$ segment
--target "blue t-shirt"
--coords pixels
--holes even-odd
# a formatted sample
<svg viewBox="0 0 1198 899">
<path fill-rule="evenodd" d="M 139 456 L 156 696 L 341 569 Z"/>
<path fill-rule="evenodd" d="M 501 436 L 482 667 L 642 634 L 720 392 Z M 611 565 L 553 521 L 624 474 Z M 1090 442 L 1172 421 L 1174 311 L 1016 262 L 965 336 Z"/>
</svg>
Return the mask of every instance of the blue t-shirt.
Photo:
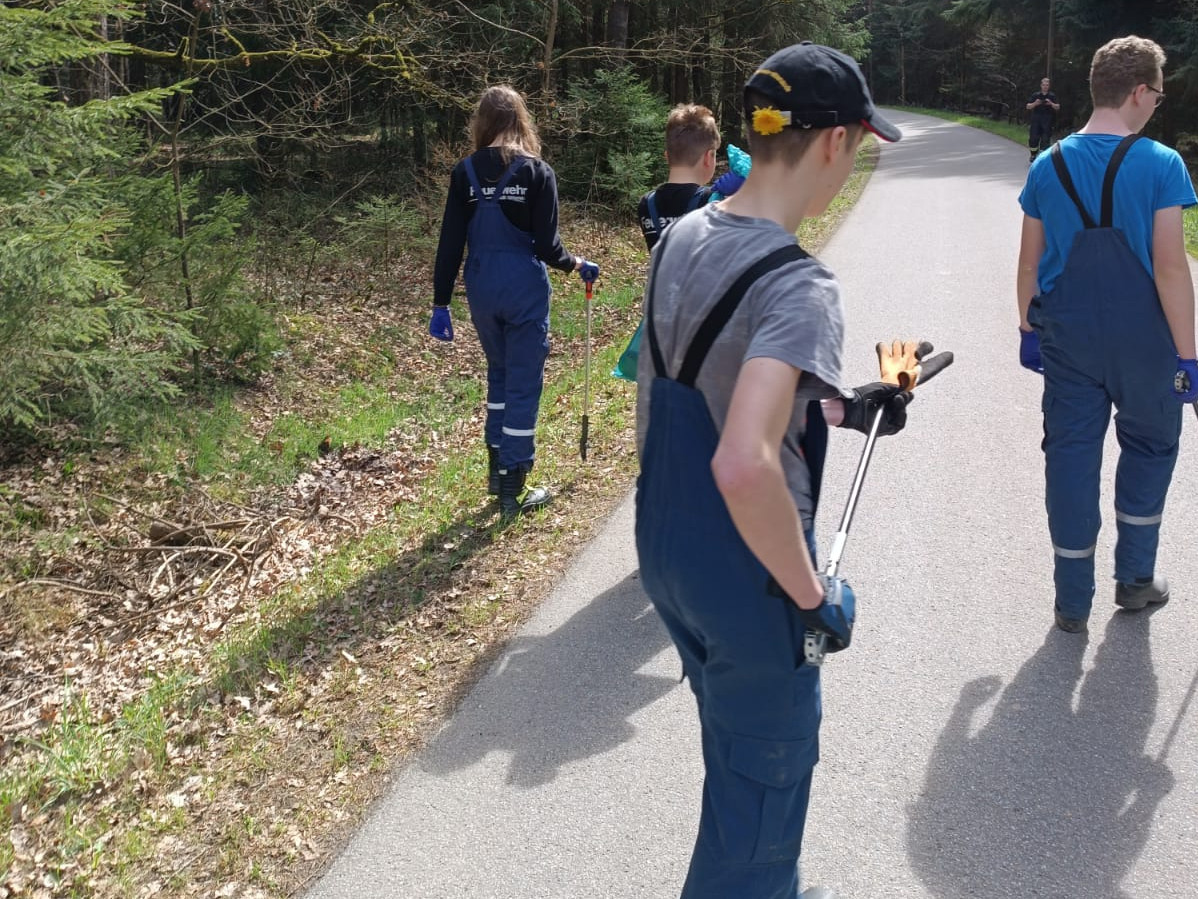
<svg viewBox="0 0 1198 899">
<path fill-rule="evenodd" d="M 1198 203 L 1194 188 L 1183 161 L 1176 151 L 1150 139 L 1143 138 L 1133 144 L 1119 169 L 1114 188 L 1114 227 L 1123 232 L 1131 249 L 1152 276 L 1152 236 L 1154 215 L 1158 210 L 1176 206 L 1189 207 Z M 1041 294 L 1048 293 L 1062 272 L 1075 235 L 1083 226 L 1079 213 L 1060 182 L 1049 153 L 1041 153 L 1032 165 L 1019 199 L 1022 209 L 1028 216 L 1041 220 L 1044 226 L 1046 246 L 1039 265 L 1038 280 Z M 1064 158 L 1079 196 L 1089 215 L 1098 223 L 1101 210 L 1102 185 L 1107 165 L 1122 136 L 1103 134 L 1072 134 L 1060 142 Z"/>
</svg>

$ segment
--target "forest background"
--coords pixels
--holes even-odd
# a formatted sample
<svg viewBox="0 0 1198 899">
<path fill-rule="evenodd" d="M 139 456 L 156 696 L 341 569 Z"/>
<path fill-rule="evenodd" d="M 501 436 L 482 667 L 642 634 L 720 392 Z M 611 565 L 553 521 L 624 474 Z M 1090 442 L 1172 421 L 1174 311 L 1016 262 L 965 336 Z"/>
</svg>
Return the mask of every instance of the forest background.
<svg viewBox="0 0 1198 899">
<path fill-rule="evenodd" d="M 980 118 L 1019 137 L 1026 99 L 1047 72 L 1062 103 L 1061 135 L 1088 115 L 1087 67 L 1095 47 L 1121 33 L 1151 36 L 1169 51 L 1164 103 L 1148 129 L 1198 165 L 1198 0 L 761 0 L 715 4 L 701 0 L 399 0 L 186 0 L 182 2 L 0 2 L 0 739 L 0 896 L 292 895 L 320 870 L 400 758 L 421 743 L 631 483 L 630 387 L 606 376 L 636 322 L 646 256 L 634 219 L 635 200 L 665 176 L 661 137 L 668 108 L 686 100 L 711 106 L 727 142 L 740 143 L 740 88 L 750 68 L 776 48 L 804 38 L 840 47 L 860 58 L 878 101 Z M 432 264 L 449 167 L 467 151 L 467 118 L 482 87 L 500 80 L 526 93 L 559 180 L 565 245 L 603 266 L 589 340 L 578 281 L 558 275 L 537 474 L 559 493 L 551 511 L 503 529 L 483 489 L 481 357 L 458 294 L 458 341 L 436 346 L 426 336 Z M 579 419 L 591 416 L 590 461 L 579 463 Z M 847 202 L 867 177 L 873 150 L 866 145 Z M 835 216 L 802 235 L 816 249 Z"/>
</svg>

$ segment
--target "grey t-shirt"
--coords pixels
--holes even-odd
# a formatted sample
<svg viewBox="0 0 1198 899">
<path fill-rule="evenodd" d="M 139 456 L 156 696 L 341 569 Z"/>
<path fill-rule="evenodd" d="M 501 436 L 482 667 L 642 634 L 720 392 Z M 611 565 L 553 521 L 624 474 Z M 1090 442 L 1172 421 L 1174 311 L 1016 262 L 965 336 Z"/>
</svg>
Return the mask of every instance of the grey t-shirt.
<svg viewBox="0 0 1198 899">
<path fill-rule="evenodd" d="M 722 431 L 737 377 L 745 360 L 760 357 L 775 358 L 801 371 L 791 419 L 780 455 L 787 482 L 805 527 L 811 527 L 813 515 L 811 477 L 798 445 L 805 428 L 808 401 L 836 396 L 835 386 L 840 384 L 844 322 L 839 286 L 834 276 L 818 259 L 806 258 L 782 266 L 756 280 L 716 340 L 700 370 L 695 386 L 704 396 L 718 431 Z M 655 283 L 654 324 L 670 378 L 675 376 L 700 324 L 734 281 L 753 263 L 795 239 L 775 222 L 729 214 L 713 203 L 673 223 L 654 250 L 649 283 Z M 650 384 L 655 376 L 647 321 L 638 361 L 637 448 L 642 451 L 650 415 Z"/>
</svg>

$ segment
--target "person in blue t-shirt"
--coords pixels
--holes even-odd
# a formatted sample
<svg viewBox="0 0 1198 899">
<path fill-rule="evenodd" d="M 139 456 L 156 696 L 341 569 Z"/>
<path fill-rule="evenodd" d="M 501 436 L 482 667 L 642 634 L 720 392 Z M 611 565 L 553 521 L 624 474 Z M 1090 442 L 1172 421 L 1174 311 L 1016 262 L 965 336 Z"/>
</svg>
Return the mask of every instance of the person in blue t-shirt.
<svg viewBox="0 0 1198 899">
<path fill-rule="evenodd" d="M 1194 291 L 1184 241 L 1182 209 L 1198 202 L 1182 158 L 1173 150 L 1139 135 L 1163 99 L 1164 51 L 1151 40 L 1130 36 L 1112 40 L 1095 52 L 1089 77 L 1094 112 L 1081 131 L 1062 140 L 1032 164 L 1020 200 L 1024 215 L 1017 279 L 1021 365 L 1044 375 L 1043 413 L 1047 511 L 1054 556 L 1056 626 L 1071 633 L 1085 631 L 1094 593 L 1094 556 L 1101 519 L 1099 504 L 1102 448 L 1112 409 L 1120 448 L 1115 485 L 1115 604 L 1136 611 L 1169 601 L 1169 584 L 1155 572 L 1160 522 L 1178 451 L 1182 405 L 1198 399 L 1198 362 L 1195 358 Z"/>
</svg>

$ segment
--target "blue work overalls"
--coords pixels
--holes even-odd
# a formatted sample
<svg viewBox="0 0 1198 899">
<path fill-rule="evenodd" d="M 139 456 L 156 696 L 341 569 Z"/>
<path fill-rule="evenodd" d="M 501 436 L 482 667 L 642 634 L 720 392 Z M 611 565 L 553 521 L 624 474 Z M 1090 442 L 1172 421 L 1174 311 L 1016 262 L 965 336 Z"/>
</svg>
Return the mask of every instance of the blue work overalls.
<svg viewBox="0 0 1198 899">
<path fill-rule="evenodd" d="M 1094 556 L 1101 519 L 1099 506 L 1102 451 L 1112 407 L 1120 450 L 1115 483 L 1116 542 L 1114 579 L 1125 584 L 1153 577 L 1162 514 L 1179 447 L 1182 408 L 1170 394 L 1176 363 L 1174 346 L 1153 279 L 1113 223 L 1113 187 L 1120 163 L 1138 134 L 1119 143 L 1106 170 L 1098 225 L 1083 206 L 1070 176 L 1059 144 L 1054 146 L 1052 160 L 1062 184 L 1080 213 L 1085 228 L 1076 234 L 1063 271 L 1051 291 L 1032 300 L 1027 318 L 1040 335 L 1044 372 L 1043 415 L 1047 513 L 1054 552 L 1057 611 L 1069 618 L 1088 616 L 1094 592 Z"/>
<path fill-rule="evenodd" d="M 676 379 L 669 379 L 653 324 L 653 279 L 649 286 L 645 325 L 656 374 L 651 387 L 650 415 L 637 486 L 636 537 L 642 582 L 678 650 L 698 706 L 705 771 L 701 821 L 682 897 L 686 899 L 796 899 L 799 886 L 798 863 L 814 766 L 818 759 L 818 730 L 821 716 L 819 668 L 803 663 L 803 626 L 793 602 L 767 592 L 768 573 L 742 539 L 716 486 L 710 467 L 719 437 L 703 395 L 693 386 L 704 357 L 748 285 L 763 271 L 780 263 L 775 252 L 742 275 L 699 330 Z M 817 402 L 809 405 L 811 449 L 804 450 L 818 486 L 827 432 Z M 784 257 L 793 259 L 805 254 L 796 245 L 785 248 Z"/>
<path fill-rule="evenodd" d="M 500 207 L 500 198 L 523 159 L 517 156 L 503 174 L 490 197 L 485 194 L 469 157 L 463 164 L 478 203 L 468 227 L 468 254 L 464 270 L 466 294 L 471 316 L 487 360 L 487 412 L 484 436 L 488 445 L 499 448 L 499 467 L 504 470 L 531 469 L 535 455 L 534 435 L 543 383 L 544 364 L 549 352 L 549 305 L 551 288 L 545 264 L 536 256 L 532 235 L 511 224 Z"/>
</svg>

